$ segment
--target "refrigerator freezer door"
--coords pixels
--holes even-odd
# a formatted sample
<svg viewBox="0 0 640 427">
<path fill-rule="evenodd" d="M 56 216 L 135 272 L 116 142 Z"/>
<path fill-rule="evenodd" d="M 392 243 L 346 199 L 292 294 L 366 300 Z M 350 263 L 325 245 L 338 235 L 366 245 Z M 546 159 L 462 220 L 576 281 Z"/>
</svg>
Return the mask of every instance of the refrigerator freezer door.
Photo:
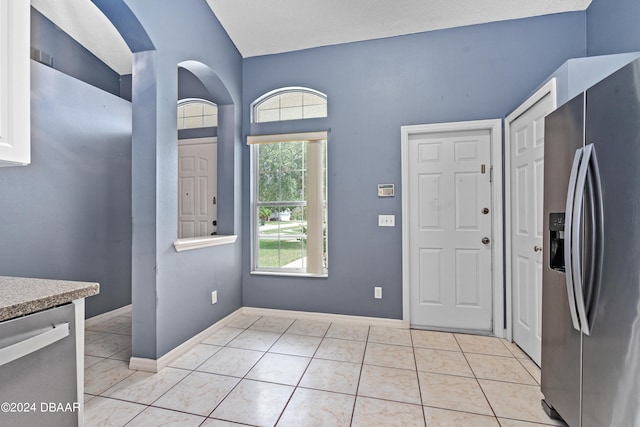
<svg viewBox="0 0 640 427">
<path fill-rule="evenodd" d="M 573 327 L 570 304 L 575 305 L 575 301 L 569 301 L 566 282 L 566 275 L 561 268 L 551 268 L 550 235 L 558 231 L 552 231 L 550 225 L 550 216 L 556 218 L 565 212 L 567 200 L 567 192 L 575 151 L 583 146 L 583 137 L 584 97 L 580 95 L 550 114 L 545 120 L 544 236 L 543 244 L 544 250 L 543 264 L 542 361 L 542 390 L 546 402 L 554 408 L 570 426 L 579 426 L 580 421 L 581 333 Z"/>
<path fill-rule="evenodd" d="M 599 295 L 595 298 L 590 336 L 585 336 L 583 346 L 583 427 L 640 426 L 640 64 L 635 61 L 587 91 L 587 110 L 586 133 L 587 143 L 593 142 L 597 150 L 603 197 L 604 235 L 602 278 Z"/>
</svg>

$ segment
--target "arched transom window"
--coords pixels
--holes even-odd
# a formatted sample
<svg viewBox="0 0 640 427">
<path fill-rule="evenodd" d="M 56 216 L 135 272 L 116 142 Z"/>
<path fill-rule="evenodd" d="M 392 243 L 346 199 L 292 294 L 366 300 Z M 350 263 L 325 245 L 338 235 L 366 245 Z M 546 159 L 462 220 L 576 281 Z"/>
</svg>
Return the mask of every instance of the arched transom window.
<svg viewBox="0 0 640 427">
<path fill-rule="evenodd" d="M 309 129 L 308 132 L 248 136 L 247 141 L 252 147 L 251 156 L 253 164 L 252 184 L 253 226 L 254 237 L 252 241 L 253 257 L 253 272 L 323 276 L 328 275 L 327 198 L 327 142 L 328 134 L 327 130 Z M 252 104 L 252 121 L 258 123 L 327 117 L 327 96 L 317 91 L 305 88 L 284 88 L 263 95 Z M 317 126 L 317 122 L 308 122 L 312 126 Z"/>
<path fill-rule="evenodd" d="M 218 119 L 217 105 L 215 103 L 202 99 L 189 98 L 178 101 L 177 114 L 177 126 L 178 130 L 208 127 L 217 127 Z"/>
<path fill-rule="evenodd" d="M 292 87 L 281 89 L 265 94 L 253 103 L 252 116 L 252 122 L 257 123 L 272 122 L 276 121 L 306 119 L 327 117 L 327 98 L 325 94 L 311 89 L 305 88 Z"/>
</svg>

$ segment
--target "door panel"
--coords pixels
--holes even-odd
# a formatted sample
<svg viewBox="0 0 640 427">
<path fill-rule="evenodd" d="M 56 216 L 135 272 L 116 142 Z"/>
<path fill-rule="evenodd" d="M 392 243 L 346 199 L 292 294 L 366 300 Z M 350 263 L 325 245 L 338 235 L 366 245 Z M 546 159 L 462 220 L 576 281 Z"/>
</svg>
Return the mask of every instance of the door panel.
<svg viewBox="0 0 640 427">
<path fill-rule="evenodd" d="M 442 294 L 440 287 L 441 283 L 442 257 L 441 258 L 442 251 L 439 249 L 420 249 L 420 256 L 419 264 L 420 274 L 420 282 L 425 284 L 419 288 L 419 303 L 424 304 L 443 305 Z"/>
<path fill-rule="evenodd" d="M 419 193 L 418 191 L 419 203 L 416 205 L 419 210 L 419 226 L 420 230 L 441 230 L 440 213 L 439 209 L 434 209 L 441 197 L 441 174 L 422 174 L 418 176 Z"/>
<path fill-rule="evenodd" d="M 511 201 L 511 252 L 510 256 L 512 299 L 513 339 L 539 366 L 541 362 L 541 316 L 542 312 L 540 292 L 542 276 L 536 273 L 542 261 L 542 249 L 544 153 L 544 118 L 553 108 L 553 99 L 551 94 L 547 94 L 523 113 L 512 121 L 510 127 L 510 142 L 512 146 L 510 157 Z"/>
<path fill-rule="evenodd" d="M 461 249 L 456 249 L 456 307 L 464 307 L 462 306 L 480 308 L 481 301 L 480 294 L 482 292 L 480 278 L 481 267 L 480 264 L 480 255 L 479 250 Z"/>
<path fill-rule="evenodd" d="M 479 226 L 479 213 L 481 210 L 478 201 L 479 181 L 478 172 L 471 173 L 457 173 L 455 179 L 455 190 L 456 230 L 478 230 Z"/>
<path fill-rule="evenodd" d="M 491 243 L 482 244 L 483 237 L 491 237 L 491 213 L 483 214 L 483 208 L 491 206 L 490 161 L 490 131 L 457 131 L 453 132 L 416 134 L 409 137 L 409 225 L 411 232 L 410 252 L 411 324 L 421 327 L 464 329 L 490 331 L 492 326 Z"/>
<path fill-rule="evenodd" d="M 194 194 L 195 188 L 195 181 L 194 177 L 180 177 L 180 190 L 182 197 L 180 205 L 180 211 L 182 216 L 195 216 L 195 198 Z"/>
<path fill-rule="evenodd" d="M 517 257 L 516 270 L 517 283 L 514 285 L 518 287 L 518 295 L 526 294 L 531 276 L 529 269 L 530 264 L 528 259 L 523 257 Z M 518 306 L 517 315 L 517 322 L 527 328 L 531 328 L 530 306 L 529 308 L 528 300 L 524 298 L 520 298 L 516 300 L 517 308 Z"/>
<path fill-rule="evenodd" d="M 516 233 L 521 236 L 529 236 L 529 200 L 527 180 L 528 172 L 528 165 L 519 165 L 516 170 L 515 179 L 516 183 L 514 187 L 517 189 L 515 196 L 515 204 L 517 207 L 515 218 L 515 222 L 517 226 Z"/>
</svg>

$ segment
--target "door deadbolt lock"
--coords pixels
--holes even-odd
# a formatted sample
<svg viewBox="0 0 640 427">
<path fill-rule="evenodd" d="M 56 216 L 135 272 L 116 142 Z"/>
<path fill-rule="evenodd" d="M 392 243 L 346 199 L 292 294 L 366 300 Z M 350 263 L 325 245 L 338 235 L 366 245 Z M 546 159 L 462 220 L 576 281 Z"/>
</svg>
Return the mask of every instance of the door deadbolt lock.
<svg viewBox="0 0 640 427">
<path fill-rule="evenodd" d="M 540 252 L 544 249 L 540 246 L 535 245 L 534 248 L 534 252 Z"/>
<path fill-rule="evenodd" d="M 486 208 L 486 207 L 482 209 L 482 213 L 486 215 L 487 214 L 489 213 L 489 208 Z"/>
<path fill-rule="evenodd" d="M 481 241 L 482 243 L 486 245 L 490 243 L 490 239 L 487 237 L 483 237 Z"/>
</svg>

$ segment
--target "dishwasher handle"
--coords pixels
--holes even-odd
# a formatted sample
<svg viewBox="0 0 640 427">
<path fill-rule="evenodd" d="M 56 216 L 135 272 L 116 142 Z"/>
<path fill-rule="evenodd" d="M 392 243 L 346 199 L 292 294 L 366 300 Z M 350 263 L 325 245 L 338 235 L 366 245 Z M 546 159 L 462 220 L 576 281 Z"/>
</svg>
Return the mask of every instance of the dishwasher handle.
<svg viewBox="0 0 640 427">
<path fill-rule="evenodd" d="M 69 323 L 60 323 L 51 327 L 36 335 L 0 349 L 0 366 L 4 365 L 35 352 L 54 343 L 63 339 L 69 335 Z"/>
</svg>

